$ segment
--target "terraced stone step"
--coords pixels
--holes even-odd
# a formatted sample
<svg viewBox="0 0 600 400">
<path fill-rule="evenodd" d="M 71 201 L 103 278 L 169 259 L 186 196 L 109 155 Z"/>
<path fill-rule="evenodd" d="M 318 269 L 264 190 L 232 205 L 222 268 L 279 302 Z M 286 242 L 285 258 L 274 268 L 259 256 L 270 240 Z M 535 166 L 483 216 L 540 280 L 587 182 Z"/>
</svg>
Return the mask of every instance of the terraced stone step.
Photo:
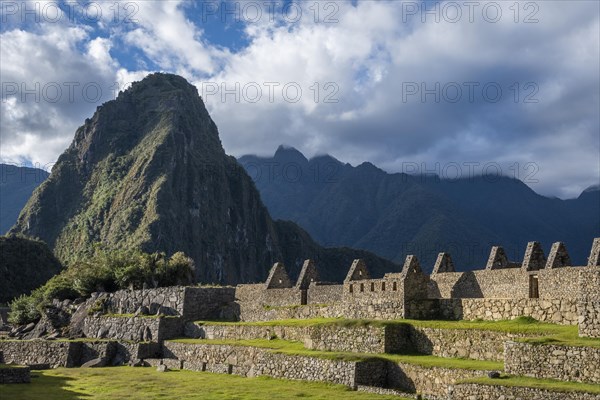
<svg viewBox="0 0 600 400">
<path fill-rule="evenodd" d="M 511 374 L 528 376 L 536 378 L 551 378 L 566 381 L 584 382 L 600 384 L 600 340 L 590 340 L 590 344 L 594 343 L 596 347 L 567 346 L 562 345 L 509 342 L 505 342 L 505 351 L 506 357 L 505 366 L 506 372 Z"/>
<path fill-rule="evenodd" d="M 496 384 L 486 383 L 464 383 L 453 385 L 450 389 L 447 400 L 496 400 L 500 399 L 507 400 L 600 400 L 600 389 L 586 391 L 585 388 L 552 388 L 551 384 L 540 381 L 538 386 L 517 385 L 513 386 L 507 383 L 503 384 L 501 381 Z M 550 387 L 544 389 L 545 385 Z"/>
<path fill-rule="evenodd" d="M 364 353 L 418 353 L 450 358 L 466 358 L 480 360 L 504 361 L 504 342 L 524 338 L 538 337 L 542 328 L 563 333 L 568 332 L 577 335 L 577 327 L 572 327 L 532 323 L 530 331 L 525 328 L 529 324 L 510 321 L 503 323 L 515 331 L 501 331 L 499 327 L 508 328 L 500 323 L 463 323 L 424 321 L 374 321 L 364 320 L 320 319 L 300 321 L 294 320 L 232 323 L 203 321 L 186 323 L 184 331 L 185 337 L 215 340 L 239 340 L 276 338 L 302 342 L 307 349 Z M 475 328 L 467 328 L 470 324 Z M 483 329 L 489 325 L 490 329 Z"/>
<path fill-rule="evenodd" d="M 181 360 L 184 369 L 242 375 L 249 377 L 263 375 L 278 378 L 322 381 L 342 384 L 354 388 L 361 386 L 395 389 L 402 392 L 423 393 L 433 396 L 447 396 L 447 387 L 457 381 L 487 375 L 492 369 L 475 369 L 479 365 L 502 368 L 500 363 L 472 360 L 446 359 L 429 356 L 382 355 L 317 351 L 304 349 L 301 343 L 292 343 L 279 340 L 269 341 L 218 341 L 185 339 L 164 342 L 164 356 Z"/>
</svg>

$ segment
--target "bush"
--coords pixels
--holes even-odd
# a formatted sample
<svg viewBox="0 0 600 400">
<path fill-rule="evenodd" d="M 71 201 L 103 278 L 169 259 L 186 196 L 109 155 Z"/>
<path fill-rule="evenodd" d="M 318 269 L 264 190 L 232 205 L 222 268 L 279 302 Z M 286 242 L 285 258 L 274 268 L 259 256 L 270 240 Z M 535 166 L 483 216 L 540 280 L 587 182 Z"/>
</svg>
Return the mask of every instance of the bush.
<svg viewBox="0 0 600 400">
<path fill-rule="evenodd" d="M 77 261 L 27 296 L 23 295 L 13 301 L 10 305 L 9 323 L 18 324 L 23 324 L 36 321 L 40 318 L 44 308 L 51 303 L 53 299 L 74 299 L 80 297 L 89 297 L 93 292 L 104 291 L 109 292 L 127 288 L 140 289 L 147 287 L 157 287 L 192 284 L 194 280 L 194 262 L 183 253 L 179 252 L 169 258 L 163 253 L 148 254 L 137 251 L 108 251 L 101 249 L 97 249 L 93 257 L 87 261 Z"/>
<path fill-rule="evenodd" d="M 31 294 L 30 296 L 22 295 L 17 298 L 10 303 L 11 310 L 9 314 L 8 321 L 13 324 L 25 324 L 31 322 L 37 321 L 41 315 L 38 310 L 36 301 L 39 300 Z"/>
</svg>

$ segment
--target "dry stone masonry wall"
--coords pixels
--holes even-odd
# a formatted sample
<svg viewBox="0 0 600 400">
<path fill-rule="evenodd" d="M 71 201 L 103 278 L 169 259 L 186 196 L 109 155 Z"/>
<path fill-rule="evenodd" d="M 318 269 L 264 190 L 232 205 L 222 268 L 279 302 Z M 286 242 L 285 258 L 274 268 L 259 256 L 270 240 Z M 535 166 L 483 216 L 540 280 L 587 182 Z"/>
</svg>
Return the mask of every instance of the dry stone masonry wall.
<svg viewBox="0 0 600 400">
<path fill-rule="evenodd" d="M 168 339 L 181 336 L 182 332 L 181 320 L 177 317 L 163 317 L 121 316 L 117 317 L 97 316 L 90 316 L 85 319 L 83 330 L 84 335 L 89 338 L 127 340 L 140 342 L 149 341 L 159 342 Z"/>
<path fill-rule="evenodd" d="M 524 387 L 493 386 L 489 385 L 468 384 L 453 385 L 451 394 L 447 400 L 518 400 L 522 399 L 541 400 L 600 400 L 600 395 L 595 394 L 572 392 L 552 392 L 547 390 Z"/>
<path fill-rule="evenodd" d="M 145 309 L 145 313 L 151 315 L 181 316 L 188 320 L 219 319 L 228 316 L 223 314 L 224 305 L 234 303 L 235 287 L 191 287 L 175 286 L 171 287 L 139 290 L 124 290 L 108 294 L 104 305 L 105 311 L 115 314 L 132 314 L 141 309 Z"/>
<path fill-rule="evenodd" d="M 573 347 L 549 345 L 540 345 L 512 342 L 505 342 L 505 371 L 509 374 L 530 376 L 537 378 L 551 378 L 560 380 L 593 383 L 600 383 L 600 348 L 584 347 Z"/>
<path fill-rule="evenodd" d="M 278 378 L 313 381 L 324 381 L 354 387 L 358 384 L 381 384 L 381 382 L 373 382 L 374 374 L 362 373 L 357 377 L 357 362 L 353 361 L 330 360 L 311 357 L 295 356 L 274 353 L 264 349 L 249 347 L 222 345 L 209 345 L 176 343 L 167 341 L 164 345 L 166 356 L 182 361 L 183 368 L 192 370 L 234 374 L 250 377 L 263 375 Z M 371 372 L 375 372 L 379 369 L 374 367 Z"/>
<path fill-rule="evenodd" d="M 579 320 L 579 336 L 600 338 L 600 266 L 592 266 L 582 270 L 579 280 L 579 289 L 578 303 L 580 315 Z M 592 253 L 591 259 L 594 255 Z"/>
</svg>

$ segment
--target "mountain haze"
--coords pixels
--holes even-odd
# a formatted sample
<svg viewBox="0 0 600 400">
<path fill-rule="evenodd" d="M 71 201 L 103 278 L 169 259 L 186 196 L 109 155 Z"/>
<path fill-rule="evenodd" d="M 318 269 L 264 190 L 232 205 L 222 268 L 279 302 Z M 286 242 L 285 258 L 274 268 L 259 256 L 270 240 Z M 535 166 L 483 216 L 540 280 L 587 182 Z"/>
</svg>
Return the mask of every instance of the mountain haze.
<svg viewBox="0 0 600 400">
<path fill-rule="evenodd" d="M 365 252 L 346 249 L 324 249 L 315 243 L 306 232 L 289 222 L 274 222 L 262 202 L 253 182 L 234 158 L 226 155 L 222 147 L 216 126 L 210 117 L 195 87 L 179 76 L 167 74 L 152 74 L 119 94 L 116 100 L 105 103 L 77 131 L 70 147 L 61 155 L 50 176 L 35 192 L 23 210 L 11 232 L 41 239 L 49 245 L 62 262 L 88 257 L 98 242 L 110 248 L 139 248 L 145 252 L 165 251 L 168 255 L 181 250 L 195 260 L 197 280 L 203 282 L 237 283 L 263 281 L 273 261 L 284 261 L 293 275 L 297 277 L 303 258 L 314 258 L 321 267 L 323 279 L 340 280 L 345 275 L 353 258 L 364 257 L 376 274 L 399 269 L 396 265 Z"/>
<path fill-rule="evenodd" d="M 593 238 L 600 235 L 600 191 L 594 187 L 583 192 L 579 198 L 567 201 L 538 195 L 520 180 L 498 176 L 483 176 L 447 181 L 436 176 L 416 176 L 398 173 L 389 174 L 368 162 L 354 167 L 327 155 L 308 159 L 296 149 L 280 146 L 273 157 L 244 156 L 238 160 L 254 180 L 267 207 L 274 217 L 292 220 L 308 231 L 318 243 L 333 246 L 347 246 L 365 249 L 400 263 L 408 253 L 418 255 L 426 269 L 431 269 L 439 251 L 449 251 L 458 269 L 467 270 L 483 268 L 492 245 L 503 245 L 512 260 L 521 260 L 528 241 L 540 240 L 547 254 L 553 241 L 565 241 L 574 263 L 585 264 Z"/>
<path fill-rule="evenodd" d="M 37 168 L 19 167 L 14 165 L 4 164 L 0 164 L 0 234 L 6 233 L 16 222 L 21 210 L 31 196 L 33 191 L 50 175 L 45 171 Z"/>
</svg>

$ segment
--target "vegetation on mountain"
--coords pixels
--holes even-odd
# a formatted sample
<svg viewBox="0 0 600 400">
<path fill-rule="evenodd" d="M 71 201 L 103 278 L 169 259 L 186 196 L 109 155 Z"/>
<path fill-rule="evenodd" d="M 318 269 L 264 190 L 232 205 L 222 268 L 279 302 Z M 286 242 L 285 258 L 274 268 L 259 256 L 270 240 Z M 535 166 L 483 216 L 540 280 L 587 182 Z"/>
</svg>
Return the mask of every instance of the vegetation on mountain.
<svg viewBox="0 0 600 400">
<path fill-rule="evenodd" d="M 22 295 L 13 300 L 10 304 L 9 322 L 16 324 L 23 324 L 36 321 L 41 317 L 45 307 L 51 304 L 53 299 L 63 300 L 89 296 L 92 292 L 105 291 L 111 292 L 121 289 L 141 289 L 145 287 L 156 287 L 191 284 L 193 280 L 194 265 L 192 260 L 182 253 L 176 253 L 169 258 L 163 253 L 146 254 L 139 251 L 127 251 L 121 250 L 109 251 L 98 248 L 93 256 L 86 261 L 74 262 L 59 274 L 53 277 L 43 285 L 32 291 L 31 295 Z"/>
<path fill-rule="evenodd" d="M 62 266 L 46 245 L 42 242 L 13 235 L 9 236 L 0 236 L 0 304 L 8 302 L 20 294 L 27 293 L 44 283 L 53 276 L 61 271 Z"/>
</svg>

